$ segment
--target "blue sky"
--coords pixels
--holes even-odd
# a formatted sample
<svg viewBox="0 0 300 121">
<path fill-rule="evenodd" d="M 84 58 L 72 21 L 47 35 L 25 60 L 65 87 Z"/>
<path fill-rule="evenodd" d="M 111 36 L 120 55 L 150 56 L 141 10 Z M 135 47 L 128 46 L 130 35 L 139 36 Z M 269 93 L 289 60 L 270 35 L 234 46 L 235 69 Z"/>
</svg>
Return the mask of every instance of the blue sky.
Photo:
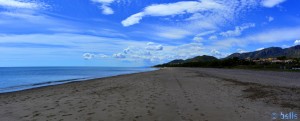
<svg viewBox="0 0 300 121">
<path fill-rule="evenodd" d="M 294 0 L 187 0 L 79 0 L 0 0 L 0 67 L 15 66 L 122 66 L 126 67 L 149 66 L 166 62 L 175 59 L 185 59 L 200 55 L 211 55 L 220 58 L 225 57 L 232 53 L 253 51 L 268 47 L 275 46 L 285 48 L 300 44 L 300 0 Z"/>
</svg>

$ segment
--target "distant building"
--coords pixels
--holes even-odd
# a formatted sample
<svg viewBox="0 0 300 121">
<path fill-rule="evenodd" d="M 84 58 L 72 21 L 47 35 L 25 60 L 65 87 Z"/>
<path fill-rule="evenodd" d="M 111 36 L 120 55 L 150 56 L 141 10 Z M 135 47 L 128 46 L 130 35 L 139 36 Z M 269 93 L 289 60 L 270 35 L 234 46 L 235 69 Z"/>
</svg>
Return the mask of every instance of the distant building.
<svg viewBox="0 0 300 121">
<path fill-rule="evenodd" d="M 262 58 L 258 60 L 253 60 L 253 62 L 260 63 L 268 62 L 269 63 L 290 63 L 294 61 L 292 59 L 284 60 L 280 60 L 276 58 Z"/>
<path fill-rule="evenodd" d="M 300 66 L 294 66 L 293 65 L 292 70 L 300 70 Z"/>
</svg>

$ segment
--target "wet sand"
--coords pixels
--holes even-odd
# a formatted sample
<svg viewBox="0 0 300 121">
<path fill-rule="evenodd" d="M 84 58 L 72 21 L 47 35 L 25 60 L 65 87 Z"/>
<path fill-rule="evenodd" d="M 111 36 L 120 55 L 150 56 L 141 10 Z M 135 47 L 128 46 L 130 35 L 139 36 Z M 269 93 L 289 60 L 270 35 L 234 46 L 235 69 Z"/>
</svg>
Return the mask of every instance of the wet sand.
<svg viewBox="0 0 300 121">
<path fill-rule="evenodd" d="M 272 120 L 271 114 L 274 112 L 296 112 L 300 115 L 300 73 L 259 71 L 216 69 L 190 68 L 165 68 L 156 71 L 97 79 L 81 82 L 77 82 L 53 86 L 45 87 L 10 93 L 0 94 L 0 121 L 53 121 L 98 121 L 268 121 Z"/>
</svg>

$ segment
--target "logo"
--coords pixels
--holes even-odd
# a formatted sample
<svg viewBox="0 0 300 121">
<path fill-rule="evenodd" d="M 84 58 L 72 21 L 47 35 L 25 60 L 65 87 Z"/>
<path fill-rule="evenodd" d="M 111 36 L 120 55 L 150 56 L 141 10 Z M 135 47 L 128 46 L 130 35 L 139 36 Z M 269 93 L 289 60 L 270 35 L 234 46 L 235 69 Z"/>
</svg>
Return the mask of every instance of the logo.
<svg viewBox="0 0 300 121">
<path fill-rule="evenodd" d="M 277 113 L 274 112 L 271 114 L 272 120 L 280 119 L 283 120 L 297 120 L 298 118 L 298 117 L 297 113 L 293 112 L 289 112 L 287 113 L 283 112 Z"/>
<path fill-rule="evenodd" d="M 272 113 L 272 118 L 273 120 L 277 119 L 277 113 Z"/>
</svg>

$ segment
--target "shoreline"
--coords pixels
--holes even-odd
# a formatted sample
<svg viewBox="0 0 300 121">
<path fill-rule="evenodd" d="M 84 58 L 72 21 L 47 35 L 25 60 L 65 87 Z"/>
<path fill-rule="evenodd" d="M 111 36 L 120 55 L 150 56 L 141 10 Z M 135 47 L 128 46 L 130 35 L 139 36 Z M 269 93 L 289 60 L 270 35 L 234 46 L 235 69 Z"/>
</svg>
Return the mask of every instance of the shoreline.
<svg viewBox="0 0 300 121">
<path fill-rule="evenodd" d="M 281 86 L 274 86 L 283 82 L 300 83 L 299 81 L 294 82 L 294 78 L 300 75 L 272 72 L 264 72 L 233 70 L 220 69 L 194 68 L 165 68 L 154 71 L 130 74 L 94 79 L 88 81 L 74 82 L 58 85 L 37 88 L 16 92 L 0 94 L 0 120 L 85 120 L 90 121 L 94 120 L 113 121 L 117 120 L 130 121 L 134 120 L 139 121 L 151 121 L 155 120 L 162 121 L 202 120 L 217 121 L 233 121 L 271 120 L 271 114 L 274 112 L 293 112 L 300 113 L 300 105 L 298 101 L 300 98 L 300 87 L 290 87 L 289 84 Z M 261 80 L 254 80 L 259 77 Z M 285 77 L 285 81 L 280 79 Z M 230 75 L 233 73 L 237 75 Z"/>
<path fill-rule="evenodd" d="M 83 82 L 88 81 L 101 79 L 106 78 L 114 77 L 118 76 L 134 74 L 141 73 L 156 71 L 160 69 L 161 68 L 154 68 L 157 70 L 151 70 L 140 72 L 135 72 L 127 74 L 118 74 L 110 76 L 97 77 L 91 78 L 82 78 L 72 79 L 62 80 L 52 81 L 37 83 L 24 85 L 20 85 L 11 87 L 1 88 L 1 90 L 4 89 L 13 90 L 11 91 L 0 91 L 0 95 L 2 94 L 18 92 L 23 91 L 30 90 L 38 88 L 42 88 L 52 86 L 61 85 L 70 83 Z M 23 87 L 25 88 L 13 89 L 8 89 L 10 88 L 14 88 L 17 87 Z"/>
</svg>

